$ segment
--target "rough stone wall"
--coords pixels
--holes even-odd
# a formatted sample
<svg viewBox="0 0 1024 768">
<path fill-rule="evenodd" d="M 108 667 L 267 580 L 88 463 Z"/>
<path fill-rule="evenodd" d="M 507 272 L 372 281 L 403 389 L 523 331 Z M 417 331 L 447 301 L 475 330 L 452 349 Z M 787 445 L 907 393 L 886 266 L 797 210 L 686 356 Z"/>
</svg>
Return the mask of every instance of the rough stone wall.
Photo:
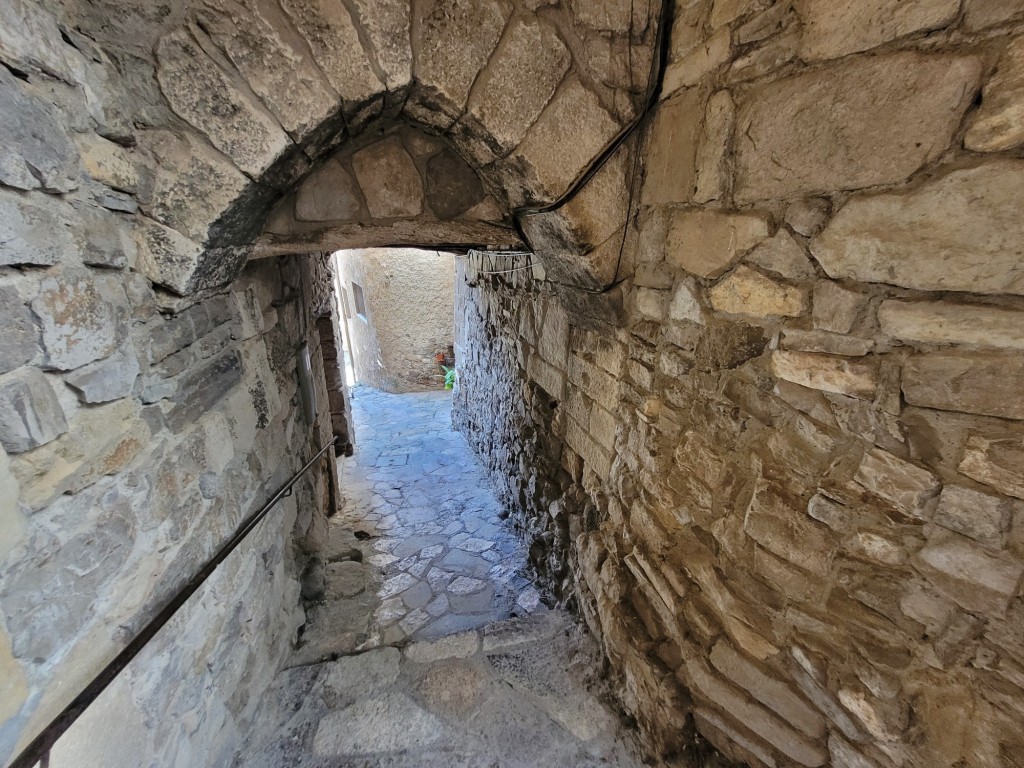
<svg viewBox="0 0 1024 768">
<path fill-rule="evenodd" d="M 444 386 L 444 374 L 436 357 L 437 353 L 449 354 L 454 342 L 454 266 L 451 254 L 413 249 L 363 249 L 337 252 L 334 257 L 349 314 L 347 321 L 353 352 L 353 362 L 356 381 L 390 392 L 403 392 L 439 389 Z M 366 316 L 358 316 L 353 297 L 353 282 L 362 287 Z"/>
<path fill-rule="evenodd" d="M 623 704 L 662 754 L 681 754 L 693 727 L 728 756 L 758 766 L 1003 766 L 1024 764 L 1024 602 L 1021 597 L 1024 472 L 1022 229 L 1021 35 L 1024 5 L 986 0 L 850 3 L 717 0 L 679 3 L 663 98 L 649 127 L 635 232 L 626 239 L 625 319 L 605 326 L 570 308 L 565 331 L 551 321 L 550 286 L 519 276 L 478 278 L 471 262 L 459 287 L 460 346 L 477 350 L 463 358 L 457 420 L 514 500 L 525 504 L 534 553 L 554 595 L 568 597 L 563 573 L 574 576 L 574 598 L 604 647 Z"/>
<path fill-rule="evenodd" d="M 330 300 L 330 275 L 313 259 L 289 257 L 253 263 L 230 287 L 185 302 L 156 292 L 131 267 L 98 269 L 78 263 L 65 252 L 53 267 L 3 267 L 4 312 L 17 314 L 23 363 L 0 376 L 3 538 L 0 553 L 0 654 L 3 697 L 0 755 L 6 758 L 60 710 L 255 510 L 330 436 L 329 412 L 311 428 L 302 423 L 297 404 L 295 348 L 305 338 L 312 348 L 321 404 L 328 401 L 314 318 L 318 301 Z M 282 503 L 148 647 L 54 752 L 54 765 L 115 765 L 228 764 L 262 691 L 284 659 L 303 619 L 299 588 L 316 593 L 315 559 L 334 480 L 329 460 Z"/>
</svg>

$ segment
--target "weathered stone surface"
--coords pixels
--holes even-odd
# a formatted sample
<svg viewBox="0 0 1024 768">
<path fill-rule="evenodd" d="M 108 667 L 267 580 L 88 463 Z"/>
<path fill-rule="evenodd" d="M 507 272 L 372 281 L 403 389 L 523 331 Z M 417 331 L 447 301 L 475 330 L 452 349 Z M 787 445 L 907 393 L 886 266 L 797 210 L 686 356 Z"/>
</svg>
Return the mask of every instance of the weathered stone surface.
<svg viewBox="0 0 1024 768">
<path fill-rule="evenodd" d="M 68 48 L 62 39 L 56 18 L 43 7 L 26 0 L 11 0 L 0 7 L 0 58 L 16 68 L 27 71 L 38 70 L 70 82 L 74 82 Z"/>
<path fill-rule="evenodd" d="M 696 154 L 696 185 L 694 200 L 703 203 L 722 198 L 728 192 L 730 179 L 728 165 L 729 150 L 735 125 L 735 105 L 728 91 L 718 91 L 709 98 Z"/>
<path fill-rule="evenodd" d="M 332 3 L 327 0 L 284 0 L 281 5 L 308 43 L 319 66 L 336 92 L 352 107 L 363 104 L 384 91 L 384 86 L 374 72 L 367 54 L 362 45 L 352 18 L 345 4 Z"/>
<path fill-rule="evenodd" d="M 691 279 L 680 281 L 675 288 L 668 309 L 668 317 L 673 320 L 687 320 L 698 323 L 704 323 L 704 313 L 698 297 L 698 292 L 695 282 Z"/>
<path fill-rule="evenodd" d="M 201 289 L 215 287 L 231 281 L 244 265 L 249 252 L 243 248 L 226 248 L 206 249 L 175 230 L 144 217 L 137 222 L 135 233 L 139 254 L 138 270 L 152 282 L 183 296 Z"/>
<path fill-rule="evenodd" d="M 296 194 L 295 215 L 299 221 L 320 221 L 353 220 L 359 216 L 361 208 L 359 187 L 353 177 L 338 161 L 330 160 L 308 177 L 299 188 Z"/>
<path fill-rule="evenodd" d="M 126 397 L 132 393 L 133 387 L 140 370 L 139 363 L 133 347 L 124 346 L 105 359 L 88 364 L 68 374 L 64 379 L 77 393 L 82 403 L 103 403 Z"/>
<path fill-rule="evenodd" d="M 741 693 L 716 677 L 700 662 L 695 659 L 688 659 L 685 668 L 689 682 L 701 695 L 742 723 L 760 738 L 772 745 L 798 764 L 812 768 L 823 764 L 827 758 L 826 754 L 811 742 L 761 706 L 753 704 Z"/>
<path fill-rule="evenodd" d="M 1024 565 L 1008 557 L 993 555 L 964 537 L 949 534 L 933 539 L 913 557 L 912 563 L 936 588 L 966 610 L 1004 616 L 1011 600 L 1017 595 Z"/>
<path fill-rule="evenodd" d="M 743 523 L 743 531 L 772 554 L 822 578 L 829 570 L 832 547 L 822 527 L 809 520 L 806 515 L 788 504 L 762 480 L 756 490 L 746 511 Z"/>
<path fill-rule="evenodd" d="M 653 123 L 646 157 L 643 202 L 652 205 L 690 201 L 694 196 L 696 180 L 696 150 L 701 122 L 701 99 L 697 89 L 687 89 L 660 104 Z"/>
<path fill-rule="evenodd" d="M 539 19 L 518 19 L 507 30 L 487 66 L 474 83 L 466 111 L 480 122 L 503 150 L 508 151 L 518 145 L 542 111 L 570 66 L 571 56 L 552 26 Z M 523 83 L 531 83 L 528 88 L 521 87 Z"/>
<path fill-rule="evenodd" d="M 186 374 L 175 398 L 176 404 L 168 416 L 167 425 L 176 431 L 180 431 L 193 422 L 229 393 L 229 392 L 242 378 L 242 365 L 237 352 L 227 351 L 214 358 L 204 365 Z M 263 393 L 255 391 L 251 393 L 256 407 L 267 407 L 265 386 Z M 257 413 L 257 423 L 267 424 L 269 418 L 269 413 Z"/>
<path fill-rule="evenodd" d="M 78 154 L 54 111 L 28 93 L 5 68 L 0 73 L 0 183 L 23 190 L 40 189 L 51 192 L 68 192 L 77 186 Z"/>
<path fill-rule="evenodd" d="M 62 494 L 77 493 L 91 485 L 102 477 L 120 472 L 144 449 L 151 435 L 150 429 L 138 412 L 139 404 L 129 399 L 124 399 L 113 403 L 79 410 L 71 420 L 68 432 L 59 438 L 20 456 L 11 464 L 22 490 L 22 501 L 33 510 L 40 509 Z"/>
<path fill-rule="evenodd" d="M 829 354 L 855 357 L 867 354 L 874 346 L 875 341 L 841 334 L 835 334 L 818 330 L 808 330 L 788 326 L 783 328 L 783 334 L 780 341 L 783 348 L 809 352 L 820 352 Z"/>
<path fill-rule="evenodd" d="M 253 233 L 250 222 L 234 227 L 223 215 L 240 198 L 250 190 L 251 181 L 233 165 L 194 135 L 165 132 L 148 132 L 143 142 L 158 160 L 152 192 L 152 202 L 144 209 L 152 218 L 201 244 L 225 235 L 234 242 L 245 242 Z"/>
<path fill-rule="evenodd" d="M 41 323 L 42 339 L 46 365 L 61 370 L 70 370 L 107 356 L 116 348 L 118 341 L 118 327 L 114 306 L 103 297 L 93 277 L 87 271 L 67 270 L 42 281 L 39 294 L 31 306 Z"/>
<path fill-rule="evenodd" d="M 37 368 L 23 367 L 0 377 L 0 441 L 8 453 L 21 453 L 45 444 L 57 438 L 68 429 L 64 412 L 49 381 Z"/>
<path fill-rule="evenodd" d="M 987 484 L 1002 493 L 1024 499 L 1024 441 L 1008 439 L 992 439 L 974 434 L 967 441 L 964 447 L 963 458 L 958 468 L 961 472 L 975 480 Z"/>
<path fill-rule="evenodd" d="M 60 204 L 45 196 L 26 196 L 0 189 L 0 266 L 33 265 L 54 265 L 64 258 L 81 252 L 81 246 L 71 232 L 72 223 L 67 217 Z"/>
<path fill-rule="evenodd" d="M 423 664 L 451 658 L 466 658 L 475 654 L 480 649 L 480 640 L 476 631 L 459 633 L 442 638 L 438 640 L 416 642 L 407 647 L 405 651 L 406 658 L 413 662 Z"/>
<path fill-rule="evenodd" d="M 897 0 L 879 0 L 875 2 L 846 5 L 825 0 L 798 0 L 796 8 L 804 25 L 801 46 L 801 56 L 806 60 L 834 58 L 869 49 L 916 32 L 941 28 L 957 17 L 960 6 L 959 0 L 912 0 L 908 2 Z"/>
<path fill-rule="evenodd" d="M 805 387 L 866 399 L 873 398 L 877 385 L 877 374 L 873 366 L 830 355 L 812 353 L 776 350 L 772 355 L 772 371 L 778 377 Z"/>
<path fill-rule="evenodd" d="M 796 728 L 812 738 L 820 738 L 825 732 L 825 720 L 801 698 L 782 682 L 770 676 L 743 657 L 724 641 L 718 641 L 712 649 L 710 656 L 711 663 L 724 675 L 736 684 L 750 692 L 754 697 Z"/>
<path fill-rule="evenodd" d="M 744 261 L 792 280 L 806 280 L 816 276 L 813 266 L 803 249 L 785 229 L 780 229 L 775 236 L 756 247 Z"/>
<path fill-rule="evenodd" d="M 28 696 L 29 692 L 24 671 L 19 663 L 13 656 L 10 639 L 5 632 L 0 631 L 0 722 L 6 722 L 17 715 Z"/>
<path fill-rule="evenodd" d="M 981 29 L 1008 21 L 1015 17 L 1024 15 L 1024 0 L 969 0 L 966 4 L 964 21 L 966 28 L 974 30 Z"/>
<path fill-rule="evenodd" d="M 602 107 L 595 94 L 588 90 L 575 75 L 570 75 L 530 129 L 512 157 L 521 158 L 530 165 L 538 179 L 541 188 L 552 200 L 564 193 L 576 178 L 618 132 L 619 126 L 613 117 Z M 566 131 L 565 126 L 571 124 L 581 126 L 580 131 Z"/>
<path fill-rule="evenodd" d="M 461 113 L 477 75 L 492 54 L 500 38 L 508 17 L 504 5 L 496 0 L 492 0 L 453 7 L 441 0 L 421 0 L 417 5 L 413 17 L 413 48 L 415 52 L 415 75 L 419 81 L 442 97 L 452 120 Z"/>
<path fill-rule="evenodd" d="M 983 90 L 981 107 L 973 117 L 964 139 L 965 148 L 977 151 L 999 151 L 1013 148 L 1024 142 L 1024 37 L 1019 37 L 1011 42 L 1000 58 L 996 72 Z"/>
<path fill-rule="evenodd" d="M 941 492 L 933 521 L 938 524 L 967 536 L 987 546 L 997 549 L 1004 545 L 1014 509 L 1016 505 L 1006 499 L 981 493 L 961 486 L 946 485 Z"/>
<path fill-rule="evenodd" d="M 176 31 L 164 37 L 157 48 L 157 76 L 162 90 L 177 114 L 208 136 L 211 142 L 247 174 L 258 178 L 289 146 L 290 142 L 282 127 L 261 106 L 248 97 L 238 83 L 233 82 L 202 50 L 186 31 Z"/>
<path fill-rule="evenodd" d="M 32 360 L 39 349 L 39 332 L 29 308 L 20 299 L 16 290 L 10 287 L 0 287 L 0 327 L 3 331 L 0 335 L 0 374 L 10 371 Z"/>
<path fill-rule="evenodd" d="M 931 508 L 931 503 L 939 489 L 940 485 L 936 477 L 926 470 L 879 449 L 872 449 L 865 453 L 853 478 L 853 482 L 875 495 L 887 501 L 904 512 L 918 519 L 927 519 Z"/>
<path fill-rule="evenodd" d="M 337 105 L 337 97 L 327 83 L 321 69 L 299 51 L 288 45 L 274 25 L 274 19 L 266 17 L 260 8 L 219 0 L 206 3 L 199 12 L 205 31 L 217 41 L 253 91 L 285 130 L 298 140 L 306 137 L 333 113 Z"/>
<path fill-rule="evenodd" d="M 813 298 L 812 321 L 816 329 L 842 334 L 849 333 L 862 309 L 866 305 L 868 297 L 858 292 L 847 289 L 835 283 L 824 281 L 815 284 Z"/>
<path fill-rule="evenodd" d="M 721 281 L 710 290 L 709 295 L 712 306 L 716 311 L 762 316 L 798 316 L 804 312 L 808 302 L 808 290 L 774 280 L 744 265 L 740 265 L 727 277 Z"/>
<path fill-rule="evenodd" d="M 1019 396 L 1024 389 L 1024 361 L 1018 356 L 1007 357 L 976 355 L 932 354 L 913 357 L 905 363 L 902 384 L 904 396 L 908 403 L 941 410 L 960 411 L 1013 419 L 1024 419 L 1024 400 Z"/>
<path fill-rule="evenodd" d="M 914 191 L 902 195 L 890 194 L 853 198 L 811 244 L 811 252 L 831 277 L 844 277 L 869 282 L 881 282 L 926 290 L 959 290 L 980 293 L 1024 293 L 1024 222 L 1018 214 L 1024 201 L 1024 161 L 1002 160 L 975 168 L 955 171 Z"/>
<path fill-rule="evenodd" d="M 486 194 L 482 184 L 474 171 L 460 156 L 450 149 L 445 150 L 431 157 L 427 164 L 426 177 L 426 194 L 428 205 L 439 219 L 445 220 L 457 217 L 482 201 Z"/>
<path fill-rule="evenodd" d="M 785 217 L 785 221 L 796 233 L 809 237 L 816 235 L 823 229 L 828 219 L 831 209 L 830 203 L 827 199 L 811 197 L 794 201 L 787 206 Z"/>
<path fill-rule="evenodd" d="M 738 256 L 769 236 L 766 219 L 754 214 L 728 214 L 710 210 L 677 212 L 670 221 L 666 248 L 669 260 L 685 270 L 701 277 L 716 277 L 722 274 L 734 260 Z"/>
<path fill-rule="evenodd" d="M 139 186 L 140 178 L 139 171 L 134 159 L 128 150 L 96 134 L 88 133 L 76 135 L 75 140 L 81 157 L 82 165 L 86 172 L 93 180 L 117 190 L 128 192 L 135 192 Z"/>
<path fill-rule="evenodd" d="M 412 4 L 406 0 L 355 0 L 352 7 L 356 21 L 368 38 L 378 65 L 385 75 L 385 84 L 389 90 L 393 91 L 407 85 L 412 78 L 411 15 Z"/>
<path fill-rule="evenodd" d="M 422 749 L 439 741 L 443 736 L 443 724 L 439 719 L 417 705 L 407 696 L 398 692 L 389 692 L 375 698 L 361 700 L 347 709 L 328 714 L 319 724 L 313 745 L 314 753 L 323 756 L 351 754 L 357 755 L 404 749 Z"/>
<path fill-rule="evenodd" d="M 882 303 L 879 309 L 879 322 L 883 332 L 897 339 L 935 343 L 948 343 L 1011 349 L 1024 349 L 1024 313 L 1000 308 L 942 302 L 917 302 L 890 300 Z"/>
<path fill-rule="evenodd" d="M 371 215 L 378 218 L 389 218 L 419 215 L 423 209 L 423 185 L 415 164 L 397 137 L 389 137 L 354 154 L 352 158 L 353 168 Z"/>
<path fill-rule="evenodd" d="M 24 540 L 27 530 L 27 520 L 20 507 L 19 502 L 20 491 L 17 480 L 12 473 L 10 467 L 10 458 L 4 450 L 0 454 L 0 562 L 4 561 L 10 552 Z"/>
<path fill-rule="evenodd" d="M 740 103 L 737 119 L 736 172 L 736 200 L 743 202 L 900 182 L 947 149 L 960 122 L 973 97 L 981 72 L 980 60 L 974 58 L 900 53 L 886 56 L 857 59 L 774 82 L 756 90 Z"/>
<path fill-rule="evenodd" d="M 669 64 L 665 72 L 662 93 L 670 96 L 680 88 L 696 84 L 727 61 L 731 52 L 731 34 L 729 28 L 722 28 L 705 41 L 677 60 Z"/>
</svg>

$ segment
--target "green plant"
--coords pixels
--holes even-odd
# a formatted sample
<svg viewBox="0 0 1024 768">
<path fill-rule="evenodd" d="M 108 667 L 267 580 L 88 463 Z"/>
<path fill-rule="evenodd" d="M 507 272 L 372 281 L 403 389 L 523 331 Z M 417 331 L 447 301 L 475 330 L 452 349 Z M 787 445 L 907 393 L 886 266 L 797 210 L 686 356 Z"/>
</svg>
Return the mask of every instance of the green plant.
<svg viewBox="0 0 1024 768">
<path fill-rule="evenodd" d="M 445 372 L 444 385 L 444 390 L 452 390 L 455 384 L 457 375 L 455 367 L 449 367 L 441 365 Z"/>
</svg>

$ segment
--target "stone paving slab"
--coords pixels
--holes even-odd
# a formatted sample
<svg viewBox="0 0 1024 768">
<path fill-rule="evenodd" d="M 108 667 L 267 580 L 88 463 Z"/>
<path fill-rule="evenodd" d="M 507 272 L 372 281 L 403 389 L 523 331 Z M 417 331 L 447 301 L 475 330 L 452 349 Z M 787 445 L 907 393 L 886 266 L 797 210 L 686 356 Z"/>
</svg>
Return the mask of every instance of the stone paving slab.
<svg viewBox="0 0 1024 768">
<path fill-rule="evenodd" d="M 247 744 L 234 763 L 235 768 L 385 768 L 446 768 L 457 765 L 478 768 L 534 768 L 538 766 L 619 766 L 633 768 L 642 765 L 618 717 L 604 703 L 604 685 L 595 675 L 599 667 L 596 645 L 563 611 L 547 611 L 527 618 L 510 620 L 433 640 L 411 642 L 403 649 L 379 648 L 321 663 L 284 670 L 265 697 Z"/>
<path fill-rule="evenodd" d="M 497 620 L 546 610 L 527 576 L 525 547 L 503 520 L 504 513 L 462 435 L 451 428 L 451 393 L 437 392 L 393 395 L 367 387 L 355 387 L 352 399 L 357 445 L 354 457 L 338 459 L 343 499 L 339 513 L 331 520 L 327 553 L 327 599 L 309 610 L 303 640 L 291 664 L 306 664 L 357 651 L 476 628 Z"/>
</svg>

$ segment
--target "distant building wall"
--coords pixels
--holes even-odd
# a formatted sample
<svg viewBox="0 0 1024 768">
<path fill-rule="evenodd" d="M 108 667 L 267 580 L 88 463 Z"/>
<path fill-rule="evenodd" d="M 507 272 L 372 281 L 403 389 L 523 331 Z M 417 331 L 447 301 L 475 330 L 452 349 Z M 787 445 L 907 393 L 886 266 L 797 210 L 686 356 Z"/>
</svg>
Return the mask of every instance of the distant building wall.
<svg viewBox="0 0 1024 768">
<path fill-rule="evenodd" d="M 443 373 L 435 357 L 438 352 L 450 354 L 454 336 L 454 261 L 452 255 L 414 249 L 362 249 L 336 252 L 335 258 L 343 294 L 342 303 L 346 316 L 353 353 L 353 365 L 357 382 L 392 392 L 405 392 L 439 388 L 443 386 Z"/>
</svg>

